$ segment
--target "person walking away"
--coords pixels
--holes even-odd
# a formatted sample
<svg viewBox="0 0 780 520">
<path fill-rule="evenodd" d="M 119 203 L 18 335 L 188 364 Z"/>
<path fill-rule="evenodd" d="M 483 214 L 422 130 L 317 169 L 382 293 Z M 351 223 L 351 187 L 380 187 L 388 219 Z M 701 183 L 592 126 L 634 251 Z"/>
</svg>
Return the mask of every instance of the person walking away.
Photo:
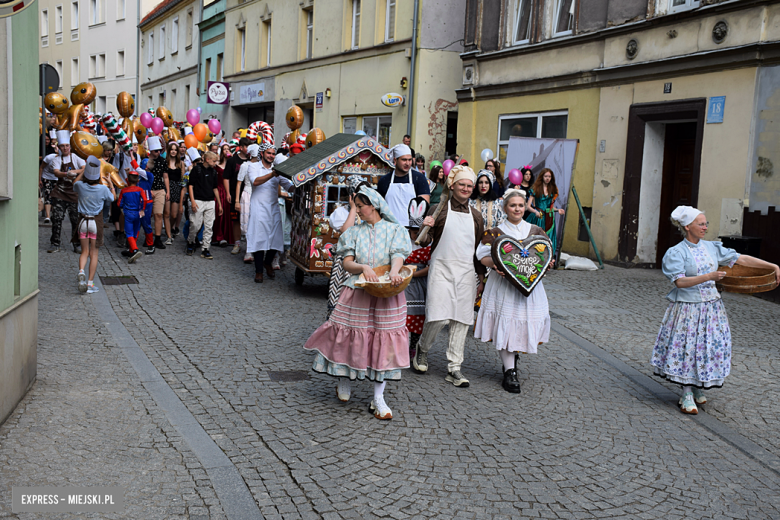
<svg viewBox="0 0 780 520">
<path fill-rule="evenodd" d="M 195 248 L 195 242 L 200 226 L 204 226 L 203 238 L 201 250 L 201 257 L 207 259 L 213 259 L 209 249 L 212 236 L 212 230 L 215 218 L 215 205 L 219 215 L 223 215 L 223 208 L 219 199 L 218 188 L 218 179 L 215 167 L 218 157 L 216 153 L 206 151 L 203 164 L 196 164 L 190 173 L 189 180 L 189 194 L 192 208 L 191 223 L 189 231 L 187 255 L 191 257 Z"/>
<path fill-rule="evenodd" d="M 138 173 L 131 171 L 127 178 L 128 186 L 121 190 L 118 203 L 124 214 L 124 222 L 125 234 L 128 246 L 126 250 L 122 252 L 122 255 L 128 257 L 128 263 L 133 263 L 143 255 L 138 249 L 136 240 L 141 226 L 141 219 L 144 215 L 146 207 L 149 201 L 146 196 L 144 190 L 138 186 L 139 177 Z"/>
<path fill-rule="evenodd" d="M 61 239 L 62 223 L 67 212 L 72 227 L 73 233 L 71 240 L 74 252 L 78 252 L 76 235 L 78 228 L 78 208 L 77 204 L 78 196 L 73 189 L 73 182 L 79 173 L 83 172 L 86 164 L 80 157 L 71 153 L 70 140 L 70 131 L 60 129 L 57 133 L 58 147 L 61 154 L 52 160 L 52 169 L 57 181 L 51 193 L 52 201 L 52 224 L 51 245 L 47 252 L 52 253 L 61 251 Z"/>
<path fill-rule="evenodd" d="M 150 255 L 155 253 L 153 228 L 151 220 L 153 209 L 153 198 L 151 194 L 151 188 L 153 184 L 153 174 L 143 169 L 139 168 L 137 171 L 139 177 L 138 186 L 144 191 L 147 201 L 141 220 L 141 225 L 145 234 L 145 249 L 144 254 Z"/>
</svg>

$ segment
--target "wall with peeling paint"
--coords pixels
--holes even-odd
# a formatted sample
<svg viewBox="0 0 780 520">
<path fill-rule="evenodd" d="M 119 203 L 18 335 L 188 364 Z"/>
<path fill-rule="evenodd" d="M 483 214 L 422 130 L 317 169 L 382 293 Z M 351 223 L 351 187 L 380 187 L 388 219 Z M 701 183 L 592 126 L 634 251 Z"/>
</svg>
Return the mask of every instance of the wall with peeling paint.
<svg viewBox="0 0 780 520">
<path fill-rule="evenodd" d="M 780 211 L 780 66 L 760 68 L 759 72 L 754 139 L 754 151 L 751 163 L 751 172 L 749 188 L 749 207 L 751 211 L 759 210 L 765 215 L 769 206 L 774 206 Z"/>
</svg>

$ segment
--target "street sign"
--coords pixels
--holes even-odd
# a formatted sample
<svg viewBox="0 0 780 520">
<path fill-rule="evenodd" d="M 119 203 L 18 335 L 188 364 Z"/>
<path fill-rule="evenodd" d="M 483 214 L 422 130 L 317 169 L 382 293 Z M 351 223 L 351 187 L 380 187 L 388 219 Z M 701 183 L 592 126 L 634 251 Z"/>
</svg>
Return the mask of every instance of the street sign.
<svg viewBox="0 0 780 520">
<path fill-rule="evenodd" d="M 0 19 L 17 13 L 24 9 L 30 5 L 33 4 L 34 0 L 0 0 Z"/>
<path fill-rule="evenodd" d="M 207 94 L 207 103 L 214 104 L 228 104 L 229 83 L 212 81 L 208 81 Z"/>
<path fill-rule="evenodd" d="M 726 96 L 717 96 L 709 98 L 709 103 L 706 124 L 719 123 L 723 123 Z"/>
<path fill-rule="evenodd" d="M 317 92 L 315 95 L 315 108 L 320 109 L 323 107 L 324 93 L 325 92 Z"/>
<path fill-rule="evenodd" d="M 51 92 L 56 92 L 59 88 L 60 80 L 59 75 L 54 67 L 48 64 L 41 64 L 39 70 L 39 93 L 42 97 Z"/>
</svg>

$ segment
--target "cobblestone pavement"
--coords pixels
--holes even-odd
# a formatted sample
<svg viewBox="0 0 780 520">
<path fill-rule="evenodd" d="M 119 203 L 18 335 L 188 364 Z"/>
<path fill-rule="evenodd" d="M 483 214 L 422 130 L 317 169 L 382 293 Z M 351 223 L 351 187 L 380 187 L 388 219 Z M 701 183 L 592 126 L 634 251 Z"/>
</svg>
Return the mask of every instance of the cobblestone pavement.
<svg viewBox="0 0 780 520">
<path fill-rule="evenodd" d="M 303 287 L 296 287 L 290 265 L 262 285 L 252 283 L 253 268 L 219 247 L 212 249 L 215 260 L 184 256 L 181 238 L 171 247 L 128 266 L 109 237 L 101 256 L 101 276 L 135 275 L 140 284 L 104 287 L 112 308 L 171 388 L 238 469 L 265 518 L 751 518 L 780 518 L 780 475 L 748 455 L 596 357 L 554 332 L 536 356 L 524 356 L 521 371 L 522 394 L 512 395 L 501 390 L 501 366 L 493 346 L 469 339 L 463 371 L 473 384 L 464 390 L 445 383 L 444 332 L 431 350 L 429 375 L 405 374 L 401 383 L 388 383 L 386 398 L 395 415 L 391 422 L 377 421 L 366 410 L 372 390 L 368 383 L 356 384 L 349 404 L 336 400 L 334 379 L 308 371 L 313 357 L 300 347 L 325 317 L 326 278 L 307 278 Z M 221 517 L 223 511 L 195 457 L 145 392 L 99 322 L 90 296 L 79 296 L 72 280 L 76 258 L 71 252 L 41 256 L 40 381 L 0 431 L 0 516 L 10 515 L 10 485 L 113 482 L 128 488 L 126 518 L 166 518 L 177 515 Z M 587 273 L 553 272 L 545 282 L 555 321 L 647 375 L 649 354 L 665 305 L 662 298 L 668 287 L 658 271 L 608 269 Z M 710 392 L 706 410 L 724 424 L 777 456 L 778 385 L 771 377 L 778 362 L 778 306 L 755 298 L 725 295 L 735 339 L 734 367 L 724 389 Z"/>
</svg>

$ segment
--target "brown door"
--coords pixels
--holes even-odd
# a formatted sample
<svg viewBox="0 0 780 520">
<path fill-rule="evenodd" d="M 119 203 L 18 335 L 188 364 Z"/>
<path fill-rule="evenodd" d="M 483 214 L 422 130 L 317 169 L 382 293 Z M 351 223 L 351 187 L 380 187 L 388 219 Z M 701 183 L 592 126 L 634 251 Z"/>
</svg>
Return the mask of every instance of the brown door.
<svg viewBox="0 0 780 520">
<path fill-rule="evenodd" d="M 693 180 L 697 122 L 666 124 L 660 210 L 660 217 L 657 246 L 656 264 L 659 268 L 664 255 L 669 248 L 680 241 L 681 237 L 670 220 L 671 212 L 679 205 L 695 206 L 697 201 L 693 199 Z"/>
</svg>

